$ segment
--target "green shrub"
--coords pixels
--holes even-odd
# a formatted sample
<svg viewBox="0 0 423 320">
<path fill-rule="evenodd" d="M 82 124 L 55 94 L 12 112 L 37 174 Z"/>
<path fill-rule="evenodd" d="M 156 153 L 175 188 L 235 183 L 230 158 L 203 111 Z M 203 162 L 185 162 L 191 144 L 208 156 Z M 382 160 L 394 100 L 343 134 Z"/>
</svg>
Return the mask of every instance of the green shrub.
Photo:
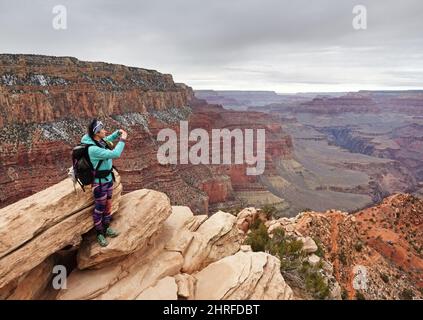
<svg viewBox="0 0 423 320">
<path fill-rule="evenodd" d="M 265 214 L 267 219 L 269 220 L 274 217 L 277 211 L 276 207 L 266 204 L 262 209 L 261 207 L 261 211 Z"/>
<path fill-rule="evenodd" d="M 389 283 L 389 276 L 383 273 L 380 274 L 382 280 L 386 283 Z"/>
<path fill-rule="evenodd" d="M 267 251 L 271 254 L 278 257 L 281 262 L 281 271 L 285 271 L 295 269 L 299 267 L 305 254 L 302 250 L 303 245 L 302 241 L 286 236 L 284 229 L 276 229 L 273 233 L 273 238 L 269 237 L 267 230 L 263 222 L 257 219 L 251 226 L 251 231 L 248 235 L 246 243 L 250 245 L 253 251 Z"/>
<path fill-rule="evenodd" d="M 325 282 L 324 278 L 316 267 L 312 267 L 308 262 L 304 262 L 301 269 L 300 268 L 300 273 L 303 277 L 305 282 L 306 289 L 312 294 L 315 299 L 323 299 L 327 298 L 330 292 L 329 287 Z"/>
<path fill-rule="evenodd" d="M 347 259 L 345 254 L 342 250 L 341 253 L 339 255 L 339 259 L 342 264 L 345 265 L 347 264 Z"/>
<path fill-rule="evenodd" d="M 399 294 L 399 298 L 402 300 L 412 300 L 414 295 L 413 291 L 410 289 L 405 289 Z"/>
<path fill-rule="evenodd" d="M 356 295 L 356 300 L 366 300 L 364 295 L 359 291 L 357 291 L 355 297 Z"/>
<path fill-rule="evenodd" d="M 363 247 L 363 243 L 361 241 L 357 241 L 354 246 L 354 247 L 357 252 L 361 252 L 361 251 Z"/>
<path fill-rule="evenodd" d="M 316 249 L 318 250 L 314 253 L 318 256 L 322 258 L 324 257 L 324 252 L 323 247 L 321 243 L 320 239 L 316 238 L 313 238 L 313 239 L 316 244 L 318 249 Z"/>
<path fill-rule="evenodd" d="M 254 252 L 261 251 L 265 251 L 268 249 L 270 238 L 267 232 L 267 229 L 263 222 L 259 220 L 257 220 L 252 224 L 251 228 L 251 232 L 248 235 L 247 239 L 246 240 L 246 244 L 249 244 Z"/>
<path fill-rule="evenodd" d="M 342 289 L 341 296 L 342 300 L 347 300 L 348 298 L 348 292 L 344 289 Z"/>
<path fill-rule="evenodd" d="M 301 240 L 297 240 L 291 236 L 287 236 L 282 228 L 274 230 L 272 239 L 270 238 L 267 232 L 267 228 L 261 220 L 256 220 L 252 225 L 250 229 L 252 231 L 247 235 L 246 243 L 250 245 L 253 251 L 266 251 L 279 258 L 281 265 L 280 269 L 282 273 L 294 271 L 298 273 L 303 281 L 307 290 L 312 294 L 315 299 L 325 299 L 329 294 L 329 289 L 322 274 L 319 272 L 324 263 L 319 263 L 318 265 L 313 267 L 307 262 L 302 262 L 307 255 L 307 254 L 302 251 L 303 243 Z"/>
</svg>

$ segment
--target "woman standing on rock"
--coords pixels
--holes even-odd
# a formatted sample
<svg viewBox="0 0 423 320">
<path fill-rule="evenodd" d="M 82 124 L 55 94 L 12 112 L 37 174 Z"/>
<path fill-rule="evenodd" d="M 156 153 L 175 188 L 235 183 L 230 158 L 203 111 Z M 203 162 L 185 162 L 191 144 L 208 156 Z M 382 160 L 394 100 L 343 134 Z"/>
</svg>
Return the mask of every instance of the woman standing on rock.
<svg viewBox="0 0 423 320">
<path fill-rule="evenodd" d="M 97 240 L 101 247 L 107 246 L 108 242 L 106 236 L 111 237 L 115 237 L 119 234 L 110 227 L 112 202 L 113 182 L 114 178 L 113 173 L 113 166 L 112 159 L 119 158 L 124 148 L 127 135 L 126 131 L 121 129 L 116 131 L 107 137 L 107 133 L 102 122 L 95 118 L 90 124 L 88 128 L 88 133 L 83 136 L 81 140 L 82 144 L 91 145 L 88 149 L 88 155 L 96 174 L 92 186 L 95 203 L 93 214 L 94 225 L 97 233 Z M 111 149 L 112 141 L 119 139 L 119 141 L 113 150 Z"/>
</svg>

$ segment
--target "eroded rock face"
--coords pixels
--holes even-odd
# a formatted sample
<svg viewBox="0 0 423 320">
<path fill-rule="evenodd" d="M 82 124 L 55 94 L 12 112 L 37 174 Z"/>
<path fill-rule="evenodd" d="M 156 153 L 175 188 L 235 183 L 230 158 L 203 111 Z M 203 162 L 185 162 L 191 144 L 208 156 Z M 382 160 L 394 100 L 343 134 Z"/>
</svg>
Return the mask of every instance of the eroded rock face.
<svg viewBox="0 0 423 320">
<path fill-rule="evenodd" d="M 318 212 L 308 212 L 298 216 L 296 220 L 296 229 L 303 234 L 319 241 L 330 264 L 324 263 L 323 268 L 332 272 L 349 299 L 355 299 L 358 291 L 367 299 L 400 299 L 403 293 L 407 292 L 416 298 L 421 298 L 421 289 L 423 285 L 420 276 L 423 271 L 423 261 L 421 256 L 423 224 L 422 218 L 423 208 L 422 200 L 407 194 L 396 194 L 384 199 L 379 205 L 368 208 L 352 214 L 333 210 L 322 213 Z M 366 271 L 367 290 L 356 290 L 353 286 L 353 281 L 359 265 Z M 337 293 L 340 289 L 334 288 L 333 294 Z"/>
<path fill-rule="evenodd" d="M 237 216 L 221 211 L 211 216 L 197 216 L 186 206 L 170 206 L 170 200 L 164 193 L 146 189 L 135 191 L 120 197 L 121 187 L 118 175 L 114 195 L 114 226 L 127 237 L 110 239 L 110 246 L 100 249 L 86 233 L 92 228 L 92 198 L 86 194 L 73 190 L 71 182 L 66 180 L 53 187 L 0 210 L 0 230 L 6 230 L 9 234 L 1 233 L 0 284 L 0 298 L 5 299 L 32 299 L 49 296 L 43 293 L 51 279 L 52 255 L 64 255 L 62 248 L 72 246 L 76 251 L 83 235 L 84 241 L 79 250 L 79 267 L 70 272 L 67 282 L 67 289 L 58 292 L 57 299 L 274 299 L 311 298 L 307 296 L 296 296 L 297 292 L 286 272 L 280 272 L 281 265 L 279 259 L 264 252 L 252 252 L 250 246 L 242 244 L 247 234 L 242 227 L 245 221 L 250 227 L 256 219 L 264 219 L 261 211 L 254 208 L 243 209 Z M 368 298 L 401 298 L 407 288 L 416 298 L 421 298 L 419 276 L 422 265 L 419 248 L 421 244 L 423 201 L 408 194 L 399 194 L 387 198 L 379 205 L 351 214 L 335 210 L 322 213 L 310 211 L 301 213 L 296 218 L 283 218 L 264 221 L 269 236 L 281 227 L 287 236 L 303 241 L 301 261 L 306 262 L 323 276 L 322 280 L 328 288 L 327 299 L 341 299 L 341 293 L 353 299 L 355 292 L 351 281 L 356 265 L 366 266 L 370 290 L 363 293 Z M 40 214 L 34 216 L 27 214 L 28 209 Z M 28 228 L 23 228 L 15 222 L 24 223 Z M 22 233 L 14 238 L 13 233 Z"/>
<path fill-rule="evenodd" d="M 314 240 L 310 237 L 300 237 L 300 239 L 303 243 L 303 251 L 305 251 L 307 253 L 313 253 L 317 251 L 318 249 L 318 248 Z"/>
<path fill-rule="evenodd" d="M 0 290 L 0 299 L 17 300 L 31 300 L 38 299 L 42 298 L 44 292 L 48 287 L 53 276 L 53 268 L 55 264 L 55 260 L 53 257 L 49 257 L 33 269 L 14 281 L 11 282 Z"/>
<path fill-rule="evenodd" d="M 261 252 L 239 252 L 234 255 L 229 256 L 211 264 L 196 274 L 195 275 L 196 281 L 195 299 L 230 300 L 263 299 L 293 299 L 292 290 L 285 282 L 280 272 L 280 263 L 277 258 L 268 254 Z"/>
<path fill-rule="evenodd" d="M 253 253 L 249 246 L 240 247 L 246 233 L 238 228 L 236 216 L 220 210 L 211 216 L 195 216 L 189 207 L 181 206 L 171 207 L 169 198 L 163 193 L 147 189 L 137 190 L 120 197 L 121 183 L 117 174 L 112 226 L 122 233 L 117 237 L 110 239 L 109 246 L 101 248 L 88 232 L 93 228 L 91 196 L 77 192 L 72 196 L 73 188 L 68 188 L 70 181 L 66 180 L 53 187 L 11 206 L 14 211 L 2 210 L 0 229 L 22 230 L 14 222 L 19 219 L 30 227 L 32 216 L 25 214 L 25 210 L 31 208 L 40 214 L 34 224 L 26 232 L 14 241 L 5 238 L 3 242 L 2 272 L 0 294 L 1 298 L 22 299 L 46 298 L 69 299 L 198 299 L 205 296 L 205 274 L 212 273 L 222 265 L 231 271 L 219 275 L 226 277 L 230 291 L 221 295 L 221 299 L 290 299 L 293 295 L 281 276 L 279 259 L 264 253 Z M 71 262 L 65 289 L 55 292 L 44 292 L 51 281 L 53 264 L 52 254 L 62 257 L 73 256 L 77 268 L 72 269 Z M 224 286 L 224 278 L 210 278 L 214 285 Z M 69 245 L 73 245 L 72 256 L 67 252 Z M 50 201 L 49 205 L 40 200 Z M 29 240 L 23 240 L 25 234 Z M 251 207 L 252 212 L 258 211 Z M 215 293 L 223 292 L 216 289 Z"/>
<path fill-rule="evenodd" d="M 53 57 L 34 55 L 0 55 L 0 105 L 3 111 L 0 118 L 0 207 L 8 205 L 54 184 L 66 177 L 66 168 L 70 166 L 71 159 L 62 156 L 70 153 L 73 146 L 78 143 L 92 117 L 100 117 L 105 123 L 109 131 L 124 127 L 129 133 L 128 141 L 121 159 L 115 160 L 115 165 L 122 169 L 122 178 L 126 192 L 147 188 L 161 191 L 168 195 L 172 204 L 186 204 L 197 214 L 207 214 L 229 206 L 239 206 L 243 200 L 254 199 L 254 191 L 263 191 L 263 195 L 252 202 L 259 202 L 270 198 L 281 203 L 281 198 L 275 196 L 255 177 L 246 175 L 246 165 L 229 165 L 215 166 L 186 164 L 174 166 L 160 165 L 157 160 L 157 133 L 165 127 L 178 131 L 179 120 L 189 120 L 190 131 L 194 128 L 205 128 L 210 134 L 212 129 L 229 128 L 261 128 L 266 130 L 266 174 L 273 175 L 274 167 L 273 163 L 292 154 L 292 143 L 289 135 L 283 132 L 280 125 L 271 117 L 263 113 L 253 112 L 247 116 L 243 113 L 230 111 L 194 98 L 192 90 L 185 85 L 174 83 L 171 75 L 162 74 L 156 71 L 104 63 L 86 62 L 68 57 Z"/>
<path fill-rule="evenodd" d="M 257 219 L 258 213 L 256 209 L 251 207 L 252 208 L 246 208 L 240 211 L 237 215 L 237 225 L 238 229 L 239 229 L 245 233 L 248 231 L 252 223 Z"/>
<path fill-rule="evenodd" d="M 177 294 L 179 298 L 186 299 L 194 299 L 195 286 L 196 282 L 196 278 L 193 276 L 188 274 L 182 273 L 180 273 L 174 277 L 178 288 Z"/>
<path fill-rule="evenodd" d="M 89 231 L 93 226 L 92 214 L 93 208 L 93 199 L 90 190 L 84 193 L 80 188 L 74 189 L 71 180 L 67 179 L 39 193 L 15 203 L 0 210 L 0 288 L 34 268 L 55 252 L 69 245 L 76 246 L 82 241 L 81 235 Z M 118 175 L 114 187 L 112 212 L 116 212 L 119 204 L 122 187 Z"/>
<path fill-rule="evenodd" d="M 147 289 L 140 294 L 136 299 L 139 300 L 177 300 L 178 291 L 178 287 L 175 281 L 175 278 L 171 277 L 166 277 L 158 281 L 156 285 Z"/>
<path fill-rule="evenodd" d="M 35 55 L 20 55 L 2 54 L 0 58 L 0 97 L 0 102 L 5 111 L 0 117 L 0 127 L 15 123 L 35 123 L 52 121 L 71 116 L 80 117 L 84 115 L 89 116 L 118 114 L 126 112 L 144 111 L 148 108 L 162 110 L 172 105 L 178 107 L 185 105 L 188 97 L 191 93 L 188 87 L 175 84 L 170 74 L 162 74 L 157 71 L 98 62 L 86 62 L 70 57 L 58 57 Z M 26 108 L 31 104 L 35 108 Z"/>
<path fill-rule="evenodd" d="M 153 184 L 160 182 L 160 190 L 175 189 L 175 199 L 179 194 L 177 190 L 191 194 L 192 201 L 186 203 L 200 205 L 204 200 L 204 196 L 190 189 L 172 168 L 161 168 L 157 162 L 152 130 L 155 126 L 154 121 L 163 121 L 162 126 L 169 126 L 169 123 L 185 119 L 190 112 L 189 101 L 193 95 L 191 88 L 182 84 L 175 84 L 171 75 L 160 73 L 156 71 L 113 64 L 81 61 L 75 58 L 34 55 L 17 55 L 1 54 L 0 59 L 0 108 L 2 112 L 0 118 L 0 205 L 1 208 L 57 183 L 65 178 L 67 168 L 71 166 L 71 151 L 73 146 L 78 143 L 85 132 L 89 122 L 94 117 L 99 117 L 105 122 L 109 132 L 122 127 L 129 131 L 128 145 L 133 144 L 134 148 L 127 147 L 123 155 L 127 155 L 125 166 L 133 175 L 124 174 L 126 190 L 131 191 L 144 187 L 157 189 Z M 149 166 L 147 170 L 151 175 L 143 174 L 144 179 L 139 179 L 139 173 Z M 139 160 L 141 151 L 145 160 Z"/>
<path fill-rule="evenodd" d="M 241 243 L 241 239 L 240 234 L 236 226 L 236 217 L 228 213 L 219 211 L 203 222 L 194 234 L 194 237 L 192 242 L 184 256 L 184 261 L 183 272 L 192 273 L 203 268 L 210 263 L 239 251 Z"/>
<path fill-rule="evenodd" d="M 248 296 L 252 299 L 263 299 L 270 298 L 274 299 L 291 298 L 291 294 L 279 271 L 279 263 L 277 259 L 268 255 L 263 259 L 262 254 L 240 251 L 240 245 L 242 237 L 236 223 L 236 216 L 220 211 L 208 218 L 194 215 L 188 207 L 174 206 L 171 213 L 145 245 L 140 245 L 136 251 L 123 257 L 114 257 L 106 267 L 100 262 L 97 269 L 74 270 L 68 278 L 68 288 L 59 293 L 58 299 L 198 299 L 198 284 L 197 271 L 204 270 L 213 264 L 235 255 L 243 254 L 241 261 L 236 260 L 240 265 L 247 263 L 244 271 L 240 268 L 239 272 L 248 272 L 248 264 L 253 270 L 244 282 L 238 284 L 239 288 L 230 298 L 236 299 L 239 295 Z M 137 210 L 126 210 L 118 214 L 131 220 L 130 215 L 135 215 Z M 130 228 L 127 233 L 137 233 L 136 228 Z M 159 219 L 156 214 L 150 219 Z M 125 245 L 121 241 L 115 244 Z M 122 198 L 122 205 L 127 201 Z M 204 288 L 204 282 L 199 287 Z"/>
<path fill-rule="evenodd" d="M 82 244 L 78 256 L 78 267 L 80 270 L 92 267 L 98 267 L 116 259 L 134 252 L 144 247 L 151 236 L 156 233 L 166 219 L 170 215 L 172 210 L 168 197 L 162 193 L 156 191 L 145 189 L 122 195 L 118 213 L 114 216 L 112 226 L 121 233 L 117 237 L 110 240 L 108 247 L 102 247 L 95 241 L 93 237 L 88 238 Z"/>
</svg>

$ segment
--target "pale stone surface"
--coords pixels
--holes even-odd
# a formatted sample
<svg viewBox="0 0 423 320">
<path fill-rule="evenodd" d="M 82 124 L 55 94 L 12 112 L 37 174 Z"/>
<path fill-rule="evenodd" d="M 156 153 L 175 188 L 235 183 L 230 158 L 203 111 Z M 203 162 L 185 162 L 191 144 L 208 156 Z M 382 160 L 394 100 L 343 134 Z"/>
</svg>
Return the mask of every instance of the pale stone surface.
<svg viewBox="0 0 423 320">
<path fill-rule="evenodd" d="M 226 257 L 209 265 L 198 273 L 194 275 L 197 280 L 195 294 L 195 299 L 210 299 L 214 300 L 227 299 L 286 299 L 292 299 L 292 290 L 285 282 L 280 272 L 280 263 L 277 258 L 268 254 L 261 252 L 250 252 L 246 253 L 240 251 L 234 255 Z"/>
<path fill-rule="evenodd" d="M 206 215 L 195 215 L 187 224 L 187 228 L 191 231 L 196 231 L 202 223 L 206 221 L 208 218 L 208 216 Z"/>
<path fill-rule="evenodd" d="M 245 208 L 238 213 L 237 216 L 237 222 L 236 222 L 238 229 L 242 230 L 245 234 L 247 232 L 253 222 L 257 219 L 258 213 L 256 209 L 252 207 L 248 207 L 250 208 Z"/>
<path fill-rule="evenodd" d="M 250 245 L 241 245 L 240 250 L 244 252 L 252 252 L 252 249 Z"/>
<path fill-rule="evenodd" d="M 81 240 L 81 235 L 90 230 L 93 226 L 92 216 L 93 206 L 92 194 L 89 188 L 85 193 L 79 189 L 75 192 L 71 181 L 67 179 L 49 188 L 17 202 L 0 210 L 0 251 L 2 256 L 0 260 L 0 288 L 34 268 L 55 252 L 68 245 L 78 245 Z M 122 189 L 119 176 L 117 175 L 117 180 L 114 186 L 112 212 L 116 212 L 118 208 Z"/>
<path fill-rule="evenodd" d="M 334 283 L 329 295 L 329 298 L 333 300 L 342 300 L 342 291 L 340 286 L 338 282 L 336 282 Z"/>
<path fill-rule="evenodd" d="M 158 281 L 156 285 L 148 288 L 141 293 L 135 300 L 177 300 L 177 296 L 178 288 L 174 278 L 168 276 Z"/>
<path fill-rule="evenodd" d="M 116 265 L 103 268 L 99 270 L 76 270 L 71 273 L 67 280 L 67 288 L 60 291 L 57 297 L 60 300 L 82 300 L 91 299 L 108 290 L 113 284 L 117 282 L 122 275 L 122 265 Z"/>
<path fill-rule="evenodd" d="M 325 260 L 323 260 L 323 269 L 326 273 L 331 274 L 333 273 L 334 269 L 333 270 L 333 265 L 329 262 Z"/>
<path fill-rule="evenodd" d="M 45 289 L 50 285 L 53 275 L 52 271 L 55 264 L 55 261 L 53 257 L 49 257 L 40 264 L 30 271 L 24 275 L 17 281 L 16 286 L 7 298 L 9 300 L 26 300 L 39 299 Z"/>
<path fill-rule="evenodd" d="M 168 197 L 163 193 L 147 189 L 136 190 L 121 197 L 119 212 L 115 217 L 112 226 L 121 234 L 115 238 L 109 240 L 108 247 L 102 247 L 92 238 L 85 239 L 82 244 L 78 254 L 78 269 L 84 269 L 89 268 L 94 266 L 98 267 L 120 257 L 125 256 L 143 247 L 151 236 L 156 233 L 163 223 L 171 214 L 172 210 Z"/>
<path fill-rule="evenodd" d="M 61 294 L 60 298 L 67 299 L 84 299 L 88 297 L 92 299 L 134 299 L 141 294 L 143 290 L 153 285 L 163 277 L 176 275 L 180 272 L 183 262 L 182 254 L 186 242 L 181 239 L 189 238 L 189 234 L 187 230 L 187 226 L 193 217 L 192 212 L 185 207 L 176 207 L 171 208 L 171 213 L 141 249 L 113 263 L 118 269 L 108 267 L 97 270 L 75 270 L 69 278 L 68 290 L 66 295 Z M 82 291 L 78 286 L 82 278 L 85 285 Z M 102 276 L 105 269 L 109 271 L 106 277 Z M 162 219 L 153 214 L 151 219 Z M 167 248 L 178 249 L 175 251 L 168 251 Z"/>
<path fill-rule="evenodd" d="M 178 296 L 187 299 L 193 299 L 194 295 L 195 287 L 196 280 L 194 276 L 188 274 L 182 273 L 178 274 L 174 277 L 178 287 Z"/>
<path fill-rule="evenodd" d="M 314 254 L 312 254 L 308 257 L 308 261 L 311 266 L 315 266 L 321 261 L 320 257 Z"/>
<path fill-rule="evenodd" d="M 284 227 L 285 231 L 288 233 L 292 233 L 296 230 L 295 229 L 294 225 L 289 224 L 285 226 Z"/>
<path fill-rule="evenodd" d="M 172 215 L 170 216 L 169 217 L 168 221 L 173 225 L 175 229 L 179 229 L 190 222 L 193 219 L 194 215 L 190 208 L 186 206 L 172 206 Z"/>
<path fill-rule="evenodd" d="M 313 253 L 317 251 L 318 249 L 318 248 L 315 242 L 312 238 L 307 236 L 308 237 L 300 237 L 300 239 L 303 243 L 303 248 L 302 250 L 307 253 Z"/>
<path fill-rule="evenodd" d="M 241 238 L 236 225 L 236 217 L 228 213 L 219 211 L 203 222 L 193 235 L 193 239 L 184 256 L 184 264 L 182 270 L 183 272 L 190 273 L 201 269 L 210 263 L 232 254 L 238 251 L 240 247 Z"/>
<path fill-rule="evenodd" d="M 274 231 L 274 230 L 282 228 L 282 224 L 279 222 L 277 222 L 273 224 L 268 228 L 268 233 L 273 233 Z"/>
</svg>

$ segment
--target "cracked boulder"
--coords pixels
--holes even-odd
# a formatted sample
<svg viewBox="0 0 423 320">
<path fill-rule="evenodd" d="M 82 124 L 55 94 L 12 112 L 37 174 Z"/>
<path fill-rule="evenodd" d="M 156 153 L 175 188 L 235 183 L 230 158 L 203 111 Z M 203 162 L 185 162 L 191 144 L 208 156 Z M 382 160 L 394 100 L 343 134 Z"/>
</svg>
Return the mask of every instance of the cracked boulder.
<svg viewBox="0 0 423 320">
<path fill-rule="evenodd" d="M 291 289 L 284 280 L 280 272 L 280 261 L 275 257 L 266 253 L 260 252 L 244 252 L 240 251 L 234 255 L 228 256 L 220 260 L 209 265 L 194 276 L 196 279 L 195 299 L 228 300 L 266 299 L 271 300 L 279 299 L 288 300 L 293 298 L 293 294 Z"/>
</svg>

